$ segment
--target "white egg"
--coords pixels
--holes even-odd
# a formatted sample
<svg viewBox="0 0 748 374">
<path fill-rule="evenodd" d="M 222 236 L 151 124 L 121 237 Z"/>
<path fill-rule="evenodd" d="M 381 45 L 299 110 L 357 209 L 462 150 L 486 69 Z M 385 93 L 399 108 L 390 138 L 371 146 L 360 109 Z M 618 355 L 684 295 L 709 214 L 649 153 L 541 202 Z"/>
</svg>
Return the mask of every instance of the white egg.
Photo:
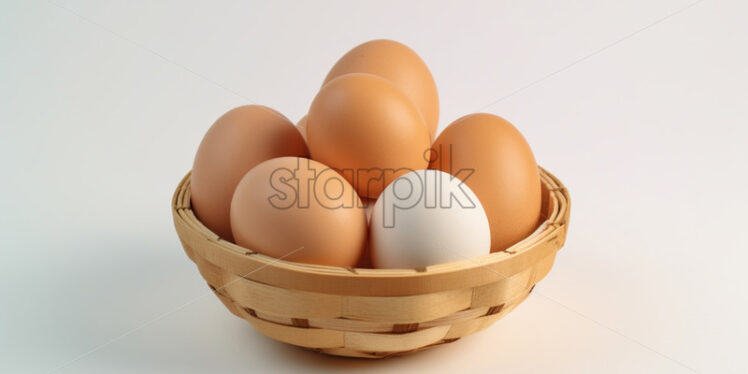
<svg viewBox="0 0 748 374">
<path fill-rule="evenodd" d="M 460 180 L 447 173 L 436 170 L 417 170 L 401 176 L 388 185 L 375 203 L 370 223 L 370 243 L 373 265 L 377 268 L 418 268 L 440 263 L 466 259 L 490 253 L 490 231 L 487 216 L 479 200 L 469 187 Z"/>
</svg>

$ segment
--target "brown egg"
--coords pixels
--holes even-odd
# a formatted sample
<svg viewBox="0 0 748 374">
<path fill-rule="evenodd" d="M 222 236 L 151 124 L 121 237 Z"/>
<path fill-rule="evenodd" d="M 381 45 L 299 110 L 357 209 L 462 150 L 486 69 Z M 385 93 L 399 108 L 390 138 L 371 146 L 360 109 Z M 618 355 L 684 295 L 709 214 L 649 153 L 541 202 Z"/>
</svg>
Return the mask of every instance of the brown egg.
<svg viewBox="0 0 748 374">
<path fill-rule="evenodd" d="M 231 205 L 231 226 L 237 244 L 270 256 L 296 262 L 336 266 L 355 266 L 361 257 L 367 237 L 367 222 L 363 205 L 350 184 L 334 170 L 318 162 L 306 158 L 282 157 L 263 162 L 248 172 L 242 179 L 236 189 Z"/>
<path fill-rule="evenodd" d="M 430 140 L 422 117 L 413 103 L 404 93 L 385 79 L 369 74 L 352 73 L 338 77 L 323 87 L 312 102 L 307 119 L 307 139 L 312 158 L 339 170 L 362 197 L 376 198 L 390 182 L 409 171 L 427 168 Z"/>
<path fill-rule="evenodd" d="M 308 156 L 308 150 L 303 139 L 292 123 L 280 113 L 268 107 L 256 105 L 247 105 L 230 110 L 218 119 L 207 132 L 200 145 L 194 161 L 191 178 L 191 196 L 192 208 L 203 224 L 224 239 L 232 241 L 229 213 L 231 199 L 236 186 L 244 175 L 253 167 L 263 161 L 280 156 Z"/>
<path fill-rule="evenodd" d="M 504 250 L 532 233 L 539 223 L 541 203 L 541 187 L 538 168 L 530 147 L 519 131 L 507 121 L 492 114 L 479 113 L 465 116 L 453 122 L 441 133 L 432 146 L 435 153 L 429 167 L 450 173 L 463 180 L 476 194 L 483 206 L 488 217 L 491 234 L 491 252 Z"/>
<path fill-rule="evenodd" d="M 307 115 L 304 115 L 298 122 L 296 125 L 297 128 L 304 139 L 306 142 L 306 125 Z"/>
<path fill-rule="evenodd" d="M 350 73 L 370 73 L 387 79 L 411 98 L 423 116 L 431 139 L 435 137 L 438 124 L 439 112 L 439 102 L 436 84 L 430 71 L 422 59 L 410 48 L 400 43 L 389 40 L 374 40 L 362 44 L 354 48 L 340 58 L 330 71 L 325 79 L 323 86 L 338 76 Z"/>
</svg>

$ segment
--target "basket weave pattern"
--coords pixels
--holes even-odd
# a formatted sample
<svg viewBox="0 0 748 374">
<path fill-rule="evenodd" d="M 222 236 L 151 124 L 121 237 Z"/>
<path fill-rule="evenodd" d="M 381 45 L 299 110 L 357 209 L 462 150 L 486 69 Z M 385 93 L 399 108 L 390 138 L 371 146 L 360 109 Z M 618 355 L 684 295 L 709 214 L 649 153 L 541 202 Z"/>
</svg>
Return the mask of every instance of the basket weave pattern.
<svg viewBox="0 0 748 374">
<path fill-rule="evenodd" d="M 570 204 L 568 192 L 557 178 L 540 168 L 543 187 L 543 223 L 539 230 L 507 250 L 461 261 L 408 270 L 382 269 L 360 269 L 301 264 L 271 258 L 221 239 L 203 225 L 192 212 L 190 202 L 189 173 L 180 183 L 173 197 L 172 210 L 176 230 L 186 252 L 216 295 L 233 314 L 248 321 L 261 333 L 276 340 L 334 355 L 358 357 L 378 358 L 415 351 L 450 342 L 484 329 L 519 305 L 552 267 L 556 254 L 565 241 Z"/>
</svg>

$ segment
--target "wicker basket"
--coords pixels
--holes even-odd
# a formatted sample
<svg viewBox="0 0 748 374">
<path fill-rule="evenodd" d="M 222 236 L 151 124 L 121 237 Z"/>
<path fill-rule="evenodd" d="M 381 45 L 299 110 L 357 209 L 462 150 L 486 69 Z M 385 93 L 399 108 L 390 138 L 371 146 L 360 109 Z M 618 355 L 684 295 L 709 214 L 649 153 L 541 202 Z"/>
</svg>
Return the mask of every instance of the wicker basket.
<svg viewBox="0 0 748 374">
<path fill-rule="evenodd" d="M 248 321 L 263 334 L 273 339 L 333 355 L 378 358 L 415 351 L 454 341 L 485 328 L 512 310 L 526 298 L 535 286 L 551 269 L 556 253 L 564 244 L 570 207 L 569 195 L 559 180 L 541 168 L 543 188 L 543 224 L 535 233 L 507 250 L 466 260 L 436 265 L 421 269 L 403 270 L 346 268 L 301 264 L 271 258 L 220 239 L 196 218 L 190 207 L 189 173 L 180 183 L 173 197 L 172 210 L 176 230 L 186 252 L 216 295 L 233 314 Z"/>
</svg>

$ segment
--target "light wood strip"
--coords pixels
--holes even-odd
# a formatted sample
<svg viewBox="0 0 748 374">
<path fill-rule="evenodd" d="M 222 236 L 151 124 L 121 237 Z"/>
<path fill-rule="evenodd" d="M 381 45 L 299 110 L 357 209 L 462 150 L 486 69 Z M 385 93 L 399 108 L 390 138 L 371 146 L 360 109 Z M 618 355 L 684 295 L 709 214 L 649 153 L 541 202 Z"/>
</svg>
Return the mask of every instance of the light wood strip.
<svg viewBox="0 0 748 374">
<path fill-rule="evenodd" d="M 283 316 L 291 318 L 337 318 L 343 316 L 343 296 L 284 289 L 259 283 L 233 275 L 228 275 L 224 288 L 229 295 L 238 303 L 245 307 L 249 307 L 255 310 L 279 316 Z"/>
<path fill-rule="evenodd" d="M 385 321 L 397 324 L 417 323 L 431 320 L 446 316 L 470 307 L 472 293 L 470 289 L 462 289 L 435 293 L 411 296 L 377 297 L 349 296 L 345 297 L 343 317 L 371 321 Z"/>
<path fill-rule="evenodd" d="M 554 263 L 556 255 L 556 252 L 553 252 L 541 260 L 535 265 L 536 269 L 536 275 L 533 283 L 536 283 L 542 280 L 550 271 Z"/>
<path fill-rule="evenodd" d="M 440 326 L 414 332 L 401 334 L 378 334 L 351 332 L 345 332 L 345 347 L 350 349 L 362 351 L 380 351 L 384 352 L 401 351 L 405 351 L 419 348 L 428 345 L 433 344 L 443 339 L 446 334 L 449 330 L 450 326 Z"/>
<path fill-rule="evenodd" d="M 299 346 L 313 348 L 335 348 L 344 346 L 344 332 L 331 330 L 294 327 L 281 325 L 265 321 L 249 315 L 246 318 L 259 332 L 273 339 L 283 342 Z"/>
<path fill-rule="evenodd" d="M 488 307 L 504 304 L 525 292 L 533 283 L 535 273 L 534 268 L 531 267 L 501 282 L 497 282 L 473 288 L 471 308 Z"/>
<path fill-rule="evenodd" d="M 460 338 L 482 330 L 486 328 L 505 315 L 508 311 L 503 311 L 499 313 L 462 322 L 451 325 L 449 330 L 444 338 L 449 339 Z"/>
</svg>

